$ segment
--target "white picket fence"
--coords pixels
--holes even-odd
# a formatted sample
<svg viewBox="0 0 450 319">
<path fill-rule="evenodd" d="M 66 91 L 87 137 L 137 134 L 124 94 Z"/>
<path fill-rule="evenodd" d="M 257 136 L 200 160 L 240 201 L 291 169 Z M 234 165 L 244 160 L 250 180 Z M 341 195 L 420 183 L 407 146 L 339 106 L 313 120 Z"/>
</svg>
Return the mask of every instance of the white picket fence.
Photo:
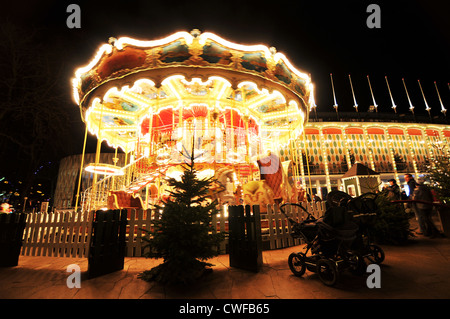
<svg viewBox="0 0 450 319">
<path fill-rule="evenodd" d="M 88 212 L 60 211 L 59 212 L 43 213 L 33 213 L 27 214 L 26 225 L 24 232 L 21 254 L 25 256 L 73 257 L 87 257 L 91 233 L 93 212 L 89 213 Z"/>
<path fill-rule="evenodd" d="M 297 222 L 301 222 L 307 218 L 307 213 L 300 207 L 289 205 L 284 206 L 284 211 L 286 215 L 282 213 L 278 205 L 267 205 L 267 211 L 261 213 L 261 229 L 263 246 L 267 249 L 276 249 L 289 247 L 302 244 L 303 242 L 297 238 L 293 239 L 291 235 L 292 231 L 292 226 L 288 219 L 288 216 Z M 325 202 L 318 202 L 316 203 L 303 203 L 302 206 L 316 219 L 321 217 L 325 211 Z"/>
<path fill-rule="evenodd" d="M 126 257 L 142 257 L 144 254 L 144 249 L 146 242 L 142 238 L 147 233 L 143 230 L 149 230 L 152 225 L 152 221 L 155 217 L 155 212 L 150 209 L 146 210 L 138 209 L 129 209 L 129 214 L 127 227 L 126 242 Z"/>
<path fill-rule="evenodd" d="M 47 213 L 32 213 L 27 215 L 27 223 L 24 233 L 21 255 L 28 256 L 71 257 L 88 258 L 89 246 L 92 229 L 93 212 L 59 211 Z M 267 249 L 277 249 L 301 244 L 300 240 L 291 238 L 291 226 L 286 216 L 282 213 L 277 205 L 270 205 L 261 208 L 261 229 L 263 245 Z M 128 221 L 126 235 L 126 257 L 143 257 L 146 243 L 142 238 L 145 234 L 144 229 L 150 229 L 155 217 L 155 212 L 151 210 L 133 209 L 128 209 Z M 228 218 L 226 212 L 222 211 L 219 215 L 213 217 L 213 223 L 217 232 L 228 232 Z M 293 206 L 286 206 L 285 212 L 288 216 L 297 221 L 303 221 L 306 217 L 306 213 L 300 208 Z M 305 207 L 316 218 L 321 216 L 325 210 L 325 203 L 304 203 Z M 221 244 L 220 251 L 225 253 L 228 242 L 227 237 Z"/>
</svg>

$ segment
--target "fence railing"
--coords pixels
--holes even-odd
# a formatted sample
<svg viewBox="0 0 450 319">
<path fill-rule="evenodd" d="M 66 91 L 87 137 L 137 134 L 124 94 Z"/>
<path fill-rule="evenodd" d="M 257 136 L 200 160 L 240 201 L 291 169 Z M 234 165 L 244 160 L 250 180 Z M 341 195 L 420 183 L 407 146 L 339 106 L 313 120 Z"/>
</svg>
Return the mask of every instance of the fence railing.
<svg viewBox="0 0 450 319">
<path fill-rule="evenodd" d="M 32 256 L 67 257 L 87 257 L 91 233 L 93 212 L 82 212 L 64 211 L 62 212 L 40 213 L 33 213 L 27 214 L 26 225 L 24 232 L 21 255 Z"/>
<path fill-rule="evenodd" d="M 288 205 L 284 207 L 285 214 L 282 213 L 278 205 L 267 205 L 267 209 L 266 212 L 261 211 L 261 231 L 262 235 L 263 249 L 276 249 L 289 247 L 302 244 L 303 242 L 298 238 L 294 239 L 291 235 L 292 231 L 292 226 L 288 220 L 288 216 L 297 222 L 301 222 L 307 218 L 307 213 L 299 207 Z M 322 216 L 325 211 L 325 202 L 314 202 L 310 203 L 302 203 L 303 206 L 313 217 L 318 218 Z"/>
<path fill-rule="evenodd" d="M 89 252 L 89 245 L 92 229 L 93 211 L 87 212 L 60 211 L 47 213 L 32 213 L 27 216 L 27 223 L 24 233 L 21 255 L 30 256 L 71 257 L 87 257 Z M 269 205 L 261 207 L 261 224 L 263 249 L 277 249 L 302 244 L 299 239 L 294 239 L 290 236 L 291 226 L 286 216 L 280 212 L 279 205 Z M 151 228 L 157 215 L 155 211 L 150 209 L 128 209 L 128 221 L 126 233 L 126 257 L 140 257 L 145 255 L 145 242 L 142 238 L 145 234 L 145 230 Z M 217 215 L 213 216 L 212 223 L 214 232 L 228 232 L 228 217 L 226 207 Z M 306 213 L 300 208 L 293 206 L 286 206 L 285 214 L 298 222 L 306 219 Z M 325 202 L 317 203 L 303 203 L 304 207 L 316 218 L 320 217 L 325 211 Z M 219 247 L 221 253 L 226 253 L 228 244 L 228 236 Z"/>
<path fill-rule="evenodd" d="M 141 209 L 128 209 L 128 222 L 126 234 L 126 257 L 142 257 L 145 253 L 144 249 L 146 243 L 141 238 L 146 235 L 145 230 L 150 230 L 153 225 L 153 221 L 156 217 L 156 211 L 149 209 L 145 210 Z"/>
</svg>

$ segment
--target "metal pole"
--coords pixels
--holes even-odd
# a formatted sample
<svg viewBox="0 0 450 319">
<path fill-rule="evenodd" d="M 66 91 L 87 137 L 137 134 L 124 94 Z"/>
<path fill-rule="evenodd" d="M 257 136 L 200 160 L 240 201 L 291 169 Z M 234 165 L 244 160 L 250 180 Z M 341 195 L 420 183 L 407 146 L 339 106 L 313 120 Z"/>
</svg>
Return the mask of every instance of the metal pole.
<svg viewBox="0 0 450 319">
<path fill-rule="evenodd" d="M 87 137 L 88 127 L 86 123 L 86 125 L 84 141 L 82 156 L 81 161 L 79 176 L 78 184 L 77 189 L 76 199 L 75 206 L 75 213 L 77 210 L 80 190 L 81 184 L 82 175 L 84 163 L 85 151 L 87 141 Z"/>
<path fill-rule="evenodd" d="M 441 99 L 437 86 L 436 81 L 434 82 L 435 86 L 439 99 L 441 106 L 441 112 L 445 114 L 443 115 L 446 116 L 446 110 Z M 450 89 L 450 86 L 449 87 Z"/>
<path fill-rule="evenodd" d="M 423 98 L 425 103 L 426 109 L 427 113 L 428 112 L 430 118 L 430 122 L 432 120 L 430 111 L 431 109 L 428 105 L 427 101 L 426 100 L 425 96 L 420 83 L 420 80 L 418 80 L 418 82 Z"/>
<path fill-rule="evenodd" d="M 336 112 L 338 121 L 339 121 L 338 105 L 337 102 L 335 92 L 333 80 L 332 73 L 330 73 L 330 75 L 332 87 L 334 102 L 333 108 L 334 107 Z"/>
<path fill-rule="evenodd" d="M 357 113 L 358 111 L 358 104 L 357 104 L 355 96 L 353 87 L 350 74 L 349 73 L 349 77 L 351 88 L 354 101 L 354 107 L 356 110 Z"/>
<path fill-rule="evenodd" d="M 375 100 L 371 85 L 369 77 L 369 75 L 367 75 L 367 79 L 369 84 L 369 86 L 371 93 L 375 109 L 376 113 L 377 111 L 377 107 L 378 107 Z"/>
<path fill-rule="evenodd" d="M 403 77 L 402 80 L 407 96 L 410 106 L 410 110 L 413 114 L 414 116 L 414 106 L 413 106 L 409 96 L 409 93 L 408 93 L 404 79 Z"/>
<path fill-rule="evenodd" d="M 392 108 L 393 108 L 395 113 L 397 113 L 396 111 L 396 107 L 397 107 L 394 102 L 393 97 L 391 93 L 391 92 L 388 81 L 387 76 L 385 76 L 386 83 L 387 85 L 391 100 L 392 104 Z"/>
</svg>

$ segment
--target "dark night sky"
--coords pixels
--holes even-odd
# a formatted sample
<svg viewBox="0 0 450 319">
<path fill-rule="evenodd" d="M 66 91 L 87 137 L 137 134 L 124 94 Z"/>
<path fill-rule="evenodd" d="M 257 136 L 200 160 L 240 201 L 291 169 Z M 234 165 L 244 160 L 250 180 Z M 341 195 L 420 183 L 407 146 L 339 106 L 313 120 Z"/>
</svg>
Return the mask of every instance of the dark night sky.
<svg viewBox="0 0 450 319">
<path fill-rule="evenodd" d="M 385 80 L 387 75 L 399 112 L 408 113 L 409 105 L 401 79 L 405 79 L 416 113 L 426 115 L 425 106 L 417 81 L 420 80 L 433 115 L 440 115 L 440 105 L 434 85 L 436 80 L 445 107 L 450 107 L 450 64 L 448 59 L 450 46 L 450 23 L 447 18 L 449 5 L 442 1 L 362 1 L 259 1 L 186 1 L 182 2 L 166 1 L 53 1 L 47 0 L 13 4 L 9 10 L 4 9 L 2 13 L 13 22 L 39 31 L 41 41 L 45 43 L 48 50 L 56 50 L 65 66 L 65 77 L 61 81 L 67 81 L 67 105 L 62 105 L 79 117 L 77 106 L 72 102 L 70 80 L 75 69 L 88 63 L 100 45 L 108 41 L 109 37 L 129 36 L 139 39 L 151 40 L 161 38 L 180 30 L 189 31 L 195 28 L 205 31 L 213 32 L 230 41 L 245 44 L 263 44 L 276 47 L 279 52 L 283 52 L 298 69 L 310 73 L 316 88 L 317 112 L 333 112 L 333 100 L 330 77 L 332 72 L 340 111 L 354 111 L 350 85 L 347 75 L 351 75 L 360 112 L 366 111 L 372 101 L 366 76 L 369 75 L 380 112 L 393 112 Z M 81 6 L 81 29 L 70 29 L 65 25 L 68 14 L 66 8 L 71 2 Z M 381 29 L 369 29 L 366 24 L 367 14 L 366 9 L 370 3 L 377 3 L 381 9 Z M 74 137 L 82 137 L 84 128 L 80 119 L 75 125 Z M 74 153 L 81 153 L 82 142 Z"/>
</svg>

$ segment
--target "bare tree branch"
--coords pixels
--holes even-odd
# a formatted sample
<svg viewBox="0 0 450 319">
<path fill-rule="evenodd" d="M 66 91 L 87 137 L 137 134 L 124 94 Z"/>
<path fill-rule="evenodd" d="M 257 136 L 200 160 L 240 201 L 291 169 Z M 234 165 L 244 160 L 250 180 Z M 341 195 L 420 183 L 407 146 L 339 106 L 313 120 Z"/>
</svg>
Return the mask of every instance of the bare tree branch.
<svg viewBox="0 0 450 319">
<path fill-rule="evenodd" d="M 46 48 L 35 38 L 36 34 L 22 31 L 11 23 L 3 20 L 0 24 L 0 75 L 0 135 L 0 146 L 9 152 L 13 151 L 16 156 L 6 163 L 0 169 L 7 172 L 20 163 L 22 165 L 21 172 L 25 177 L 24 185 L 25 189 L 30 187 L 33 179 L 33 174 L 43 161 L 56 157 L 65 146 L 66 142 L 60 137 L 66 135 L 70 120 L 67 110 L 66 87 L 62 87 L 61 72 L 63 65 L 57 65 L 50 55 L 52 52 Z"/>
</svg>

